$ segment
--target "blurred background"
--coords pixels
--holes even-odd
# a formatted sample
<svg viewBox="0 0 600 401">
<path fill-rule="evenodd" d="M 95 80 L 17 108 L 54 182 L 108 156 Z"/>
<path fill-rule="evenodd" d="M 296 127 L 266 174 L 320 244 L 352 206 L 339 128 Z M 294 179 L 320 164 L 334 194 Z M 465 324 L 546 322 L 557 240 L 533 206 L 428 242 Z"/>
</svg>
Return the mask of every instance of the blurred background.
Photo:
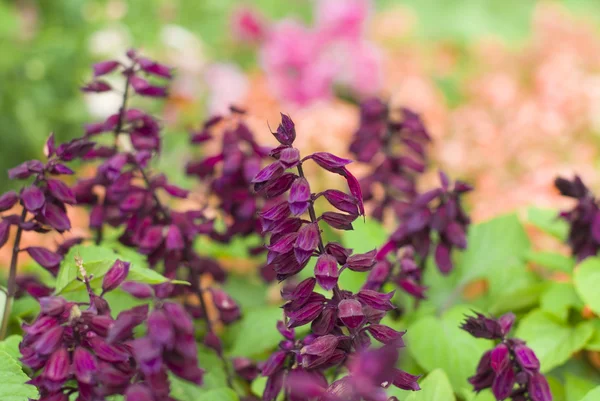
<svg viewBox="0 0 600 401">
<path fill-rule="evenodd" d="M 304 152 L 325 150 L 344 155 L 358 123 L 357 101 L 375 95 L 422 114 L 433 136 L 433 163 L 459 178 L 472 182 L 476 189 L 470 200 L 475 221 L 527 205 L 558 206 L 560 201 L 551 184 L 556 174 L 580 173 L 594 189 L 600 185 L 598 167 L 600 123 L 600 0 L 378 0 L 265 0 L 245 1 L 223 0 L 16 0 L 0 2 L 0 166 L 3 171 L 25 160 L 40 157 L 44 141 L 52 130 L 60 141 L 81 135 L 84 123 L 101 120 L 118 109 L 118 96 L 86 96 L 78 90 L 91 77 L 91 63 L 120 57 L 132 46 L 149 56 L 176 68 L 176 78 L 167 102 L 156 109 L 164 120 L 166 149 L 160 165 L 177 181 L 184 181 L 182 165 L 189 159 L 188 132 L 211 114 L 222 112 L 232 103 L 248 109 L 252 125 L 268 145 L 273 143 L 267 124 L 277 125 L 279 111 L 290 114 L 297 124 L 299 145 Z M 4 174 L 0 180 L 0 192 L 11 186 Z"/>
</svg>

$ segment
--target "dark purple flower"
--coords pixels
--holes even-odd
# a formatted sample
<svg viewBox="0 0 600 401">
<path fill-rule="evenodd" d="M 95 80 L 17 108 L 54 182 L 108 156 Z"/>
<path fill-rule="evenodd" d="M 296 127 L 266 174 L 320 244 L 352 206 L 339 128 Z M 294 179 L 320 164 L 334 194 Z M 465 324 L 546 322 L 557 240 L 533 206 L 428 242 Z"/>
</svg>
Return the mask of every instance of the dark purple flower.
<svg viewBox="0 0 600 401">
<path fill-rule="evenodd" d="M 108 292 L 113 290 L 120 286 L 127 276 L 129 272 L 130 263 L 117 260 L 112 266 L 103 278 L 102 287 L 103 292 Z"/>
</svg>

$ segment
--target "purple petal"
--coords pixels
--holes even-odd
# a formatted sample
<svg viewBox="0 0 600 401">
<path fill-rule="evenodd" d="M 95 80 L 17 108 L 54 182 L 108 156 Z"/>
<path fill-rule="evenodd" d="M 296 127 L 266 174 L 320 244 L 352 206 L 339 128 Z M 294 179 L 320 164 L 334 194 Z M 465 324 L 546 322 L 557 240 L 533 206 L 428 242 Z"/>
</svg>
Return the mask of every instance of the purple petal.
<svg viewBox="0 0 600 401">
<path fill-rule="evenodd" d="M 290 117 L 281 113 L 281 122 L 278 127 L 276 133 L 272 133 L 278 141 L 283 145 L 291 146 L 295 140 L 296 136 L 295 125 Z"/>
<path fill-rule="evenodd" d="M 9 237 L 11 224 L 7 220 L 3 220 L 1 221 L 0 222 L 0 248 L 5 245 Z"/>
<path fill-rule="evenodd" d="M 107 60 L 109 61 L 105 61 L 97 63 L 93 65 L 94 75 L 96 77 L 104 75 L 110 73 L 116 69 L 120 64 L 118 61 L 112 60 Z"/>
<path fill-rule="evenodd" d="M 29 247 L 25 249 L 30 256 L 39 264 L 45 268 L 51 270 L 57 268 L 62 260 L 62 256 L 45 248 L 41 247 Z"/>
<path fill-rule="evenodd" d="M 318 284 L 324 289 L 328 291 L 332 290 L 336 286 L 338 281 L 339 273 L 337 261 L 333 256 L 326 254 L 322 254 L 318 259 L 314 269 L 314 274 L 316 278 Z"/>
<path fill-rule="evenodd" d="M 98 368 L 96 358 L 87 350 L 80 346 L 75 349 L 73 356 L 73 365 L 72 369 L 76 377 L 79 382 L 84 383 L 91 384 L 94 376 Z"/>
<path fill-rule="evenodd" d="M 252 180 L 252 183 L 260 183 L 268 181 L 275 179 L 279 177 L 283 174 L 284 170 L 283 166 L 279 162 L 275 162 L 263 168 Z"/>
<path fill-rule="evenodd" d="M 130 263 L 121 261 L 122 260 L 116 260 L 112 266 L 103 278 L 102 287 L 103 292 L 108 292 L 113 290 L 117 288 L 125 279 L 129 273 Z"/>
<path fill-rule="evenodd" d="M 356 329 L 364 323 L 366 319 L 363 311 L 361 303 L 355 300 L 351 299 L 345 299 L 340 302 L 338 306 L 338 316 L 339 318 L 345 326 L 352 330 Z"/>
<path fill-rule="evenodd" d="M 9 191 L 0 196 L 0 212 L 6 211 L 7 210 L 13 207 L 17 202 L 19 198 L 18 194 L 14 191 Z"/>
<path fill-rule="evenodd" d="M 334 171 L 343 167 L 352 162 L 352 160 L 341 158 L 330 153 L 326 152 L 317 152 L 313 154 L 306 157 L 305 159 L 311 159 L 315 161 L 319 165 L 325 169 L 330 171 Z"/>
<path fill-rule="evenodd" d="M 35 212 L 42 208 L 45 202 L 45 198 L 44 194 L 41 189 L 34 185 L 32 185 L 23 189 L 21 193 L 21 198 L 24 206 L 27 210 L 31 212 Z"/>
<path fill-rule="evenodd" d="M 48 188 L 49 192 L 57 199 L 68 204 L 72 204 L 76 203 L 75 196 L 71 188 L 70 188 L 63 182 L 59 180 L 51 179 L 47 179 Z"/>
<path fill-rule="evenodd" d="M 48 224 L 58 231 L 61 232 L 69 230 L 71 228 L 71 224 L 66 212 L 59 207 L 51 203 L 47 203 L 44 208 L 42 214 Z"/>
</svg>

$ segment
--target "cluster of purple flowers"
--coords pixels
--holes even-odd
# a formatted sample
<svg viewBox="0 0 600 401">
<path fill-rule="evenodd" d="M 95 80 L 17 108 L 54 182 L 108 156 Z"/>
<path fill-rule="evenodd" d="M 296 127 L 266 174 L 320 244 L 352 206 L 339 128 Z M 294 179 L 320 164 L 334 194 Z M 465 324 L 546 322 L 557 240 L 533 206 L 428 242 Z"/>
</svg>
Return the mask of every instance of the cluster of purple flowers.
<svg viewBox="0 0 600 401">
<path fill-rule="evenodd" d="M 426 145 L 430 142 L 431 138 L 419 116 L 408 109 L 390 110 L 389 106 L 379 99 L 373 98 L 363 102 L 360 106 L 360 125 L 350 146 L 350 150 L 360 162 L 369 163 L 374 166 L 372 172 L 363 178 L 360 183 L 363 190 L 365 201 L 369 201 L 374 205 L 372 217 L 382 221 L 386 210 L 392 209 L 398 217 L 402 218 L 406 205 L 418 195 L 417 182 L 419 175 L 425 171 L 427 162 Z M 378 186 L 383 190 L 383 196 L 376 196 Z"/>
<path fill-rule="evenodd" d="M 555 185 L 562 195 L 576 199 L 577 203 L 573 209 L 561 212 L 560 217 L 570 224 L 567 242 L 570 246 L 573 254 L 579 261 L 591 256 L 595 256 L 600 248 L 600 208 L 594 195 L 585 185 L 579 176 L 576 176 L 571 180 L 559 177 L 555 181 Z"/>
<path fill-rule="evenodd" d="M 498 341 L 496 347 L 483 355 L 478 365 L 476 374 L 469 379 L 475 392 L 490 388 L 498 401 L 509 398 L 513 401 L 552 401 L 552 395 L 547 380 L 540 372 L 540 363 L 533 350 L 526 346 L 525 342 L 519 339 L 507 337 L 516 318 L 511 312 L 496 319 L 487 317 L 477 312 L 476 316 L 467 317 L 461 328 L 477 338 L 483 338 Z"/>
<path fill-rule="evenodd" d="M 271 151 L 271 156 L 277 160 L 260 171 L 253 180 L 255 190 L 269 197 L 277 197 L 289 191 L 289 197 L 264 210 L 260 215 L 264 232 L 270 234 L 267 262 L 275 271 L 279 280 L 284 280 L 299 274 L 312 258 L 316 258 L 313 277 L 307 278 L 292 288 L 286 288 L 281 295 L 288 302 L 283 306 L 285 321 L 277 325 L 285 340 L 262 367 L 262 375 L 268 378 L 263 400 L 268 401 L 275 399 L 282 389 L 294 400 L 306 399 L 309 387 L 320 393 L 322 397 L 336 398 L 341 390 L 347 395 L 343 399 L 357 399 L 382 400 L 385 395 L 382 388 L 392 384 L 405 389 L 418 390 L 417 377 L 396 369 L 397 349 L 403 346 L 401 338 L 404 334 L 379 323 L 386 313 L 394 308 L 390 301 L 393 294 L 364 289 L 355 294 L 340 288 L 337 279 L 345 269 L 367 273 L 374 265 L 375 251 L 357 254 L 335 242 L 324 243 L 319 225 L 321 221 L 335 229 L 350 230 L 355 219 L 364 213 L 360 184 L 345 166 L 352 162 L 322 151 L 301 158 L 299 150 L 293 147 L 296 135 L 294 123 L 288 116 L 282 115 L 281 123 L 273 134 L 281 145 Z M 350 194 L 335 189 L 313 194 L 303 171 L 303 163 L 310 159 L 326 170 L 340 175 L 347 180 Z M 323 373 L 325 369 L 349 367 L 349 374 L 329 384 Z M 313 203 L 322 196 L 338 211 L 327 211 L 317 216 Z M 371 338 L 387 345 L 395 352 L 379 352 L 369 350 Z M 311 324 L 311 334 L 301 340 L 297 340 L 293 328 Z M 332 292 L 331 298 L 315 291 L 315 285 Z M 297 376 L 300 382 L 309 381 L 312 385 L 294 385 Z M 380 365 L 383 371 L 369 369 Z M 393 361 L 384 362 L 391 357 Z"/>
<path fill-rule="evenodd" d="M 171 284 L 161 285 L 154 289 L 148 285 L 132 282 L 123 283 L 129 271 L 129 263 L 117 260 L 104 277 L 102 284 L 102 292 L 99 296 L 91 289 L 90 280 L 83 267 L 83 261 L 78 260 L 81 279 L 85 284 L 89 295 L 89 303 L 72 303 L 57 295 L 39 298 L 41 313 L 32 323 L 23 325 L 24 336 L 20 346 L 22 357 L 21 361 L 35 373 L 31 381 L 40 391 L 40 401 L 67 401 L 74 392 L 80 401 L 91 401 L 102 400 L 111 395 L 124 394 L 126 401 L 170 401 L 168 371 L 193 383 L 201 384 L 203 372 L 198 366 L 197 350 L 191 318 L 179 304 L 163 300 L 169 295 Z M 122 312 L 114 320 L 110 315 L 110 308 L 103 296 L 123 284 L 123 288 L 139 298 L 154 298 L 154 307 L 150 314 L 148 305 L 139 306 Z M 147 320 L 147 335 L 134 340 L 133 330 Z M 89 306 L 84 310 L 80 309 L 84 305 Z"/>
</svg>

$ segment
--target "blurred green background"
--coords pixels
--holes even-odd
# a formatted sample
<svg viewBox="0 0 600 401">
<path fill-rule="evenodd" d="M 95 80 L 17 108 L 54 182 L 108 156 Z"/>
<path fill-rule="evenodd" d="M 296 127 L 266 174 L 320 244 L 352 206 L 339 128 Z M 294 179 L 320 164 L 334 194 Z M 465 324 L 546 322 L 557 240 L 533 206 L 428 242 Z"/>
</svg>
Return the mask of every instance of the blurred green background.
<svg viewBox="0 0 600 401">
<path fill-rule="evenodd" d="M 90 63 L 102 59 L 103 53 L 112 53 L 111 35 L 120 34 L 127 45 L 140 48 L 150 54 L 160 54 L 164 46 L 160 36 L 164 26 L 173 25 L 183 27 L 201 40 L 205 57 L 211 60 L 233 61 L 247 70 L 255 66 L 254 54 L 232 46 L 228 26 L 231 8 L 248 3 L 268 17 L 277 19 L 291 14 L 308 21 L 311 17 L 312 3 L 307 0 L 260 0 L 249 2 L 229 0 L 137 0 L 128 1 L 104 0 L 58 0 L 50 1 L 16 0 L 0 2 L 0 167 L 3 171 L 26 159 L 39 157 L 43 141 L 52 130 L 61 141 L 81 134 L 81 126 L 90 119 L 83 97 L 78 89 L 90 75 Z M 379 12 L 385 12 L 386 8 L 401 5 L 412 8 L 417 18 L 414 40 L 426 47 L 428 43 L 450 42 L 459 47 L 480 36 L 492 34 L 516 46 L 528 35 L 532 11 L 536 2 L 532 0 L 382 0 L 375 3 Z M 566 0 L 562 2 L 576 12 L 600 19 L 600 0 Z M 10 185 L 3 172 L 0 182 L 0 191 Z M 198 121 L 203 118 L 203 107 L 197 107 Z M 447 87 L 449 82 L 440 82 Z"/>
</svg>

